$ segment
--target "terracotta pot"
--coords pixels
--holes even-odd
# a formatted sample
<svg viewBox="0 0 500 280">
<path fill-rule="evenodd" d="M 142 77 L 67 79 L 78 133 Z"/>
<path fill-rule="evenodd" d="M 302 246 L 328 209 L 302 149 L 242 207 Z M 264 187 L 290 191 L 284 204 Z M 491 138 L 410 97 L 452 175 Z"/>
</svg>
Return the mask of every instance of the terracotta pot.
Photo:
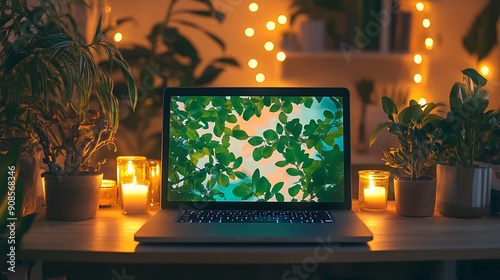
<svg viewBox="0 0 500 280">
<path fill-rule="evenodd" d="M 490 209 L 490 200 L 492 180 L 492 169 L 489 167 L 484 167 L 480 166 L 471 168 L 459 167 L 438 164 L 436 169 L 437 173 L 437 187 L 436 208 L 444 216 L 459 218 L 474 218 L 481 217 L 489 213 Z"/>
<path fill-rule="evenodd" d="M 74 221 L 90 219 L 95 217 L 98 206 L 99 196 L 103 175 L 102 173 L 98 174 L 71 176 L 55 176 L 44 173 L 42 175 L 44 184 L 46 207 L 46 215 L 47 219 L 65 221 Z"/>
<path fill-rule="evenodd" d="M 434 213 L 436 193 L 436 179 L 430 178 L 427 180 L 413 181 L 407 180 L 404 178 L 394 178 L 394 187 L 396 211 L 399 215 L 415 217 L 425 217 L 432 216 Z"/>
</svg>

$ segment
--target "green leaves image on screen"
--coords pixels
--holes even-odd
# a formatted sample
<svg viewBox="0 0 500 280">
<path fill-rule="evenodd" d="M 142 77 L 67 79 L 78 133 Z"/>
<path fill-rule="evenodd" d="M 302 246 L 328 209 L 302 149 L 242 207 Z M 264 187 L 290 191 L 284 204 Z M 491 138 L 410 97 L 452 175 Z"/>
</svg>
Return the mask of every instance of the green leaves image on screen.
<svg viewBox="0 0 500 280">
<path fill-rule="evenodd" d="M 327 202 L 343 201 L 344 188 L 344 169 L 343 104 L 341 98 L 326 98 L 284 96 L 280 97 L 261 96 L 239 97 L 185 96 L 172 98 L 170 124 L 169 161 L 168 176 L 170 201 L 224 201 Z"/>
</svg>

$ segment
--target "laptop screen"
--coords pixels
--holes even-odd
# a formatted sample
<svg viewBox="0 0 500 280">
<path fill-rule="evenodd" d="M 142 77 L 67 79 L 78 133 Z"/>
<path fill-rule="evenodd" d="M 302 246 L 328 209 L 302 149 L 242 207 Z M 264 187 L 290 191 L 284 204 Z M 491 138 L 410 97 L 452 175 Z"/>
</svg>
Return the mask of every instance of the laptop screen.
<svg viewBox="0 0 500 280">
<path fill-rule="evenodd" d="M 169 122 L 164 141 L 163 152 L 163 184 L 164 202 L 177 204 L 193 202 L 209 204 L 258 204 L 263 201 L 268 205 L 291 204 L 297 205 L 325 203 L 332 205 L 350 205 L 350 147 L 348 114 L 349 108 L 348 93 L 346 89 L 331 88 L 327 89 L 315 88 L 178 88 L 166 90 L 164 120 Z"/>
</svg>

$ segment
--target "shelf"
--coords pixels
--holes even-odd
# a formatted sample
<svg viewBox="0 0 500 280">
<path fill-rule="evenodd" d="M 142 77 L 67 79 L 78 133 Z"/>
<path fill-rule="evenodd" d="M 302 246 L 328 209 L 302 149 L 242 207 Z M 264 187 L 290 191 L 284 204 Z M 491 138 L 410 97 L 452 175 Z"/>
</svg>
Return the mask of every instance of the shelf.
<svg viewBox="0 0 500 280">
<path fill-rule="evenodd" d="M 391 59 L 404 59 L 408 58 L 412 55 L 406 52 L 404 53 L 391 53 L 371 52 L 349 53 L 345 53 L 341 51 L 335 51 L 331 51 L 313 52 L 289 51 L 285 51 L 287 59 L 302 58 L 316 58 L 339 59 L 346 59 L 348 56 L 352 59 L 378 59 L 382 60 Z"/>
</svg>

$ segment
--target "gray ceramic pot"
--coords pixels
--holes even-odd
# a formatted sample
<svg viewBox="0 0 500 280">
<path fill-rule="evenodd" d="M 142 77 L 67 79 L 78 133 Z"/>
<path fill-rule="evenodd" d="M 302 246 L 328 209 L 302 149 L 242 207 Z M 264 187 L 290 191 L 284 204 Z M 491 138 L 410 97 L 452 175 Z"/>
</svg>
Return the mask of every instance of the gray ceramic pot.
<svg viewBox="0 0 500 280">
<path fill-rule="evenodd" d="M 444 216 L 460 218 L 475 218 L 483 216 L 489 213 L 490 209 L 490 199 L 492 180 L 492 169 L 488 167 L 484 167 L 480 166 L 471 168 L 459 167 L 438 164 L 436 169 L 437 173 L 437 185 L 436 208 Z"/>
<path fill-rule="evenodd" d="M 74 221 L 90 219 L 95 217 L 98 206 L 99 194 L 103 176 L 102 172 L 99 174 L 72 176 L 56 176 L 43 173 L 45 199 L 46 203 L 46 219 L 66 221 Z"/>
</svg>

